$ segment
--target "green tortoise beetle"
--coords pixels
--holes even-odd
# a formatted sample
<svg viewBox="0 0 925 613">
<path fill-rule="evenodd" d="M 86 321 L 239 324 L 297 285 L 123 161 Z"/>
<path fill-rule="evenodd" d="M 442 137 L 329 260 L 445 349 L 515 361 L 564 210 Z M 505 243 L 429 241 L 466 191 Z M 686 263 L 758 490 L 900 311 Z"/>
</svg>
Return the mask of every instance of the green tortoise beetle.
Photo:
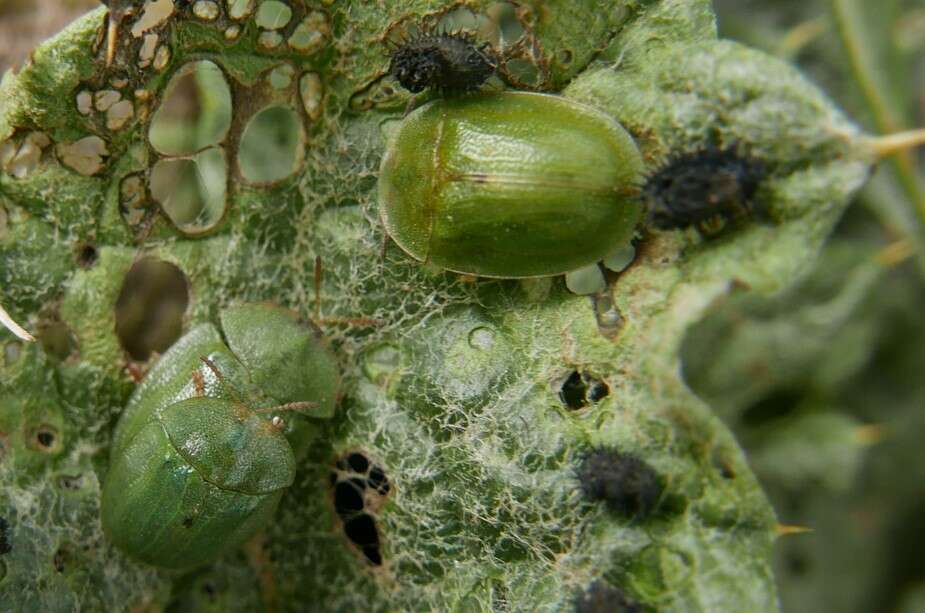
<svg viewBox="0 0 925 613">
<path fill-rule="evenodd" d="M 336 404 L 340 377 L 335 358 L 316 329 L 303 326 L 288 311 L 267 305 L 249 305 L 226 309 L 221 315 L 221 332 L 209 323 L 191 329 L 166 352 L 135 391 L 116 426 L 109 467 L 102 489 L 101 516 L 104 532 L 117 547 L 138 560 L 163 568 L 184 569 L 208 563 L 224 552 L 243 543 L 270 520 L 286 488 L 294 482 L 297 459 L 311 442 L 316 425 L 294 413 L 316 418 L 331 418 Z"/>
<path fill-rule="evenodd" d="M 559 96 L 521 92 L 432 101 L 407 116 L 390 140 L 381 165 L 379 179 L 379 209 L 387 234 L 413 258 L 456 272 L 484 277 L 519 278 L 563 274 L 598 261 L 629 243 L 643 210 L 638 195 L 644 164 L 633 139 L 619 123 L 599 110 Z"/>
</svg>

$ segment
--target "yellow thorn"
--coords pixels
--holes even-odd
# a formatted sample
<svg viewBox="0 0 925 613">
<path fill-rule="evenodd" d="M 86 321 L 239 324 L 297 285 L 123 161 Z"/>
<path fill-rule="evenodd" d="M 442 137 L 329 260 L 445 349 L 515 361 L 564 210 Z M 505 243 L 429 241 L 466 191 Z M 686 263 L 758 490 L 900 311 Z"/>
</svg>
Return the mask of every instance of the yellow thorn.
<svg viewBox="0 0 925 613">
<path fill-rule="evenodd" d="M 894 242 L 881 249 L 875 257 L 876 262 L 885 267 L 892 267 L 903 262 L 915 254 L 916 248 L 913 243 L 905 239 L 901 239 Z"/>
<path fill-rule="evenodd" d="M 888 157 L 915 147 L 925 145 L 925 129 L 916 129 L 883 136 L 873 137 L 868 140 L 873 151 L 878 158 Z"/>
<path fill-rule="evenodd" d="M 812 528 L 796 525 L 778 524 L 775 527 L 775 533 L 779 536 L 784 536 L 815 532 Z"/>
<path fill-rule="evenodd" d="M 0 325 L 5 327 L 21 340 L 29 342 L 34 342 L 35 338 L 12 319 L 2 306 L 0 304 Z"/>
<path fill-rule="evenodd" d="M 857 442 L 862 445 L 872 445 L 880 442 L 884 438 L 885 430 L 884 426 L 877 424 L 868 425 L 857 427 L 854 432 L 854 437 Z"/>
<path fill-rule="evenodd" d="M 798 53 L 807 45 L 823 34 L 828 30 L 828 23 L 824 16 L 820 16 L 803 22 L 790 29 L 783 38 L 778 48 L 778 52 L 785 57 L 792 57 Z"/>
</svg>

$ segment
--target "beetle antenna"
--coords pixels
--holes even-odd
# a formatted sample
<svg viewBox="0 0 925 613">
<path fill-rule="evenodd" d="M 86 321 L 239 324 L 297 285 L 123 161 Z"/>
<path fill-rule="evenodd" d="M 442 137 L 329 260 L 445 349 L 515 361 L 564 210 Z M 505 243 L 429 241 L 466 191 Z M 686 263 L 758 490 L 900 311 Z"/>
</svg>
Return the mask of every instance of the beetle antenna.
<svg viewBox="0 0 925 613">
<path fill-rule="evenodd" d="M 280 411 L 285 411 L 302 410 L 316 408 L 319 406 L 319 402 L 301 401 L 299 402 L 292 402 L 266 408 L 254 409 L 254 412 L 261 413 L 268 413 Z"/>
</svg>

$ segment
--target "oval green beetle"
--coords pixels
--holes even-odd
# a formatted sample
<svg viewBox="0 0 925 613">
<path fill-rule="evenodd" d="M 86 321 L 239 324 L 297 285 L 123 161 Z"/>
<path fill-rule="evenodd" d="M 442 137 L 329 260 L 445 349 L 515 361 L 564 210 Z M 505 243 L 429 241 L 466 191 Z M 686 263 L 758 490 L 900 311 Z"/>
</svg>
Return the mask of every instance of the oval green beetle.
<svg viewBox="0 0 925 613">
<path fill-rule="evenodd" d="M 299 323 L 288 311 L 267 305 L 250 305 L 226 309 L 221 315 L 222 333 L 210 324 L 199 325 L 178 340 L 160 359 L 133 394 L 117 425 L 112 446 L 109 470 L 103 485 L 101 508 L 103 530 L 114 544 L 139 561 L 166 568 L 188 568 L 208 563 L 230 548 L 240 545 L 270 520 L 286 488 L 294 482 L 297 458 L 309 445 L 318 426 L 303 417 L 331 418 L 337 399 L 340 375 L 334 357 L 317 330 Z"/>
<path fill-rule="evenodd" d="M 614 119 L 588 106 L 557 96 L 520 92 L 456 99 L 437 100 L 421 107 L 406 118 L 391 139 L 381 165 L 379 179 L 380 214 L 389 237 L 414 258 L 457 272 L 487 277 L 516 278 L 562 274 L 600 260 L 629 241 L 643 210 L 637 194 L 643 171 L 642 158 L 632 138 Z"/>
</svg>

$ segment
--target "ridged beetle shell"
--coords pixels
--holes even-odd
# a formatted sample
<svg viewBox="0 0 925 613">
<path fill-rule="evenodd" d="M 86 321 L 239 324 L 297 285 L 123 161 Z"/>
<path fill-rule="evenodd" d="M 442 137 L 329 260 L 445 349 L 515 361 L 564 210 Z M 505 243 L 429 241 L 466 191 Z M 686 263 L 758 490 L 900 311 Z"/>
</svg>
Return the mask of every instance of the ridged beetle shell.
<svg viewBox="0 0 925 613">
<path fill-rule="evenodd" d="M 243 543 L 272 517 L 281 496 L 295 478 L 296 456 L 310 444 L 313 426 L 293 410 L 280 413 L 287 425 L 282 433 L 270 420 L 273 414 L 258 411 L 302 400 L 318 403 L 306 415 L 329 418 L 333 413 L 340 379 L 336 362 L 316 330 L 298 323 L 287 311 L 266 305 L 251 305 L 225 310 L 221 316 L 224 339 L 212 324 L 200 325 L 186 334 L 167 351 L 137 389 L 121 417 L 114 436 L 109 468 L 103 487 L 101 509 L 103 529 L 114 544 L 138 560 L 166 568 L 188 568 L 210 562 L 225 551 Z"/>
<path fill-rule="evenodd" d="M 523 92 L 433 101 L 407 116 L 390 141 L 379 174 L 379 207 L 387 233 L 412 257 L 453 271 L 487 277 L 514 278 L 562 274 L 597 261 L 629 242 L 642 209 L 637 196 L 643 165 L 638 149 L 629 134 L 612 118 L 588 106 L 561 97 Z"/>
</svg>

